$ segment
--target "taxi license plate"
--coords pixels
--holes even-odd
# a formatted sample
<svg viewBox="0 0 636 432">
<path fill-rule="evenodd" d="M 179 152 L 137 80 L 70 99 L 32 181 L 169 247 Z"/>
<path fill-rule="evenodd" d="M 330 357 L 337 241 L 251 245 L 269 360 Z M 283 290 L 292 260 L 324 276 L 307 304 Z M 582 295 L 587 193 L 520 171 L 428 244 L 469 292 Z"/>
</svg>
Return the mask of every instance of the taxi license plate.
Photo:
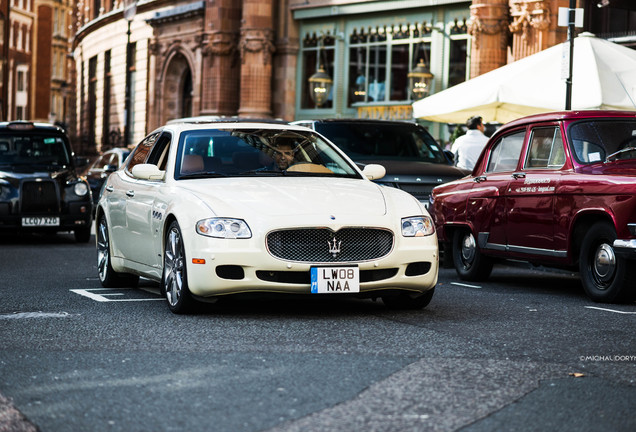
<svg viewBox="0 0 636 432">
<path fill-rule="evenodd" d="M 346 293 L 356 293 L 360 292 L 359 274 L 359 268 L 356 266 L 344 266 L 340 267 L 311 267 L 311 293 L 321 294 Z"/>
<path fill-rule="evenodd" d="M 22 217 L 22 226 L 60 226 L 60 221 L 59 217 Z"/>
</svg>

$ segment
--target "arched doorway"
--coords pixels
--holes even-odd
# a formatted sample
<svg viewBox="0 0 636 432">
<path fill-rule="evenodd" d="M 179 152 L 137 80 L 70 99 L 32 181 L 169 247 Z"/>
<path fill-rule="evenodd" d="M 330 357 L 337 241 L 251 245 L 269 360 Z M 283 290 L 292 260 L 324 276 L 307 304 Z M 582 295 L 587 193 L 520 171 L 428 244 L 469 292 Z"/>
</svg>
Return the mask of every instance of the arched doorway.
<svg viewBox="0 0 636 432">
<path fill-rule="evenodd" d="M 185 56 L 180 53 L 176 53 L 169 61 L 164 80 L 161 105 L 162 105 L 162 114 L 161 116 L 162 124 L 172 119 L 192 116 L 193 110 L 193 81 L 192 72 Z"/>
</svg>

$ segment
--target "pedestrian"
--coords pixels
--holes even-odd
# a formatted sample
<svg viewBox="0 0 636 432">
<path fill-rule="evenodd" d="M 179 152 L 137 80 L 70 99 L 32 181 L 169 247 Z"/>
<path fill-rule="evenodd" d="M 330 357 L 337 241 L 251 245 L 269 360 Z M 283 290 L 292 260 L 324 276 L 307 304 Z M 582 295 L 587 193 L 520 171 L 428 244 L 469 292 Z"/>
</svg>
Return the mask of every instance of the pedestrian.
<svg viewBox="0 0 636 432">
<path fill-rule="evenodd" d="M 489 138 L 484 134 L 485 128 L 481 116 L 473 116 L 467 120 L 466 124 L 467 130 L 466 134 L 457 138 L 451 147 L 451 151 L 454 156 L 454 162 L 457 167 L 472 171 L 480 155 Z"/>
</svg>

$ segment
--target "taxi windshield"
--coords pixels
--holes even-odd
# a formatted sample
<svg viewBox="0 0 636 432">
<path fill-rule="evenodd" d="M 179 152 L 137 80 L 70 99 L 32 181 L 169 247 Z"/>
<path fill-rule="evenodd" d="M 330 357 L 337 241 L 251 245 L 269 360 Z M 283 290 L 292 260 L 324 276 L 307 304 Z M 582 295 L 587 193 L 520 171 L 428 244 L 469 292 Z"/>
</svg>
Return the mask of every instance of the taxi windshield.
<svg viewBox="0 0 636 432">
<path fill-rule="evenodd" d="M 181 134 L 179 142 L 179 149 L 175 174 L 178 179 L 229 176 L 273 176 L 277 175 L 332 176 L 359 177 L 352 165 L 333 148 L 316 134 L 302 131 L 273 129 L 211 129 L 186 131 Z"/>
<path fill-rule="evenodd" d="M 70 164 L 70 155 L 65 144 L 63 137 L 42 133 L 17 133 L 12 131 L 11 133 L 0 133 L 0 165 L 9 166 L 39 166 L 62 167 Z"/>
<path fill-rule="evenodd" d="M 629 159 L 636 159 L 636 120 L 617 118 L 612 119 L 598 119 L 581 121 L 569 126 L 569 141 L 576 159 L 580 164 L 589 164 Z"/>
</svg>

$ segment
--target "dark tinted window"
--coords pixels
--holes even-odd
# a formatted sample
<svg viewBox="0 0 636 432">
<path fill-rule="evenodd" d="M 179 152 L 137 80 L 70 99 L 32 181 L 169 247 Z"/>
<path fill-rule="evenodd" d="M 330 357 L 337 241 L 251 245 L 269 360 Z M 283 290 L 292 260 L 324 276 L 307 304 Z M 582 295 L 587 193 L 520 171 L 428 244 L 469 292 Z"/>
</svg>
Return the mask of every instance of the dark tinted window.
<svg viewBox="0 0 636 432">
<path fill-rule="evenodd" d="M 316 130 L 322 134 L 335 144 L 354 160 L 397 160 L 420 161 L 449 164 L 441 148 L 432 136 L 422 128 L 409 124 L 351 122 L 353 123 L 337 122 L 316 123 Z"/>
<path fill-rule="evenodd" d="M 71 164 L 71 157 L 65 136 L 59 133 L 33 130 L 28 132 L 22 131 L 9 131 L 0 131 L 0 164 L 21 165 L 36 165 L 59 166 L 66 166 Z"/>
</svg>

